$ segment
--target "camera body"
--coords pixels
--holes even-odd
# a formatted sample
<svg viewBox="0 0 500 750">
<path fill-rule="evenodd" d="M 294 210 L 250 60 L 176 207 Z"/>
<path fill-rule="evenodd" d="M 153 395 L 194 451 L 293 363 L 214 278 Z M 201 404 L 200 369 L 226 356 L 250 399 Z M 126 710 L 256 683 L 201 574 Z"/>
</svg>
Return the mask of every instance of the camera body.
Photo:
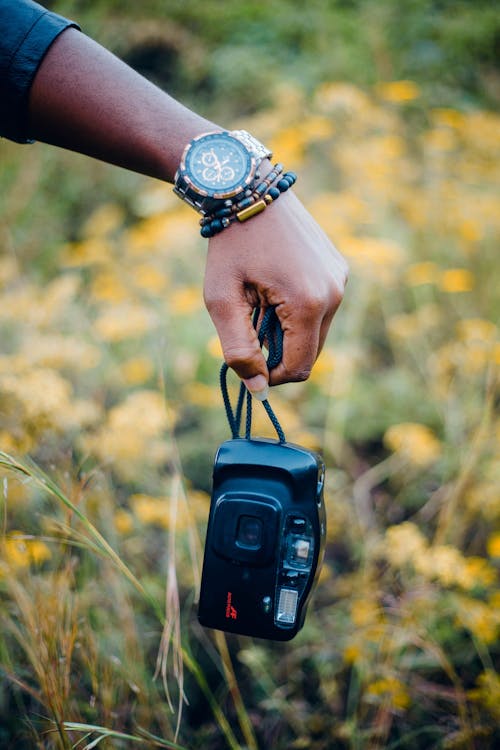
<svg viewBox="0 0 500 750">
<path fill-rule="evenodd" d="M 219 447 L 214 464 L 212 497 L 206 538 L 198 617 L 201 625 L 229 632 L 282 641 L 291 640 L 303 626 L 307 605 L 323 559 L 326 527 L 326 517 L 323 497 L 324 463 L 319 455 L 296 445 L 262 438 L 244 439 L 237 438 L 225 442 Z"/>
</svg>

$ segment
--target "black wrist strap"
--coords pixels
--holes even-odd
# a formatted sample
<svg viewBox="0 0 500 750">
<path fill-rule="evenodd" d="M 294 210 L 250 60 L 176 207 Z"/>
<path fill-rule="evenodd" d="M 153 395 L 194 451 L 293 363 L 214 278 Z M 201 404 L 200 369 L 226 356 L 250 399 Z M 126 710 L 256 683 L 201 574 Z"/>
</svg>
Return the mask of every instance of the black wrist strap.
<svg viewBox="0 0 500 750">
<path fill-rule="evenodd" d="M 251 439 L 252 409 L 252 395 L 241 382 L 236 407 L 234 411 L 229 396 L 227 382 L 228 365 L 224 362 L 220 371 L 220 385 L 227 418 L 231 431 L 233 439 L 239 438 L 244 403 L 246 402 L 245 439 Z M 268 350 L 267 365 L 269 370 L 275 367 L 282 360 L 283 344 L 283 332 L 274 307 L 270 307 L 265 310 L 258 332 L 258 337 L 261 347 L 265 342 Z M 286 442 L 285 434 L 268 400 L 264 400 L 262 403 L 277 434 L 280 443 Z M 256 308 L 253 317 L 253 324 L 256 329 L 260 313 L 260 308 Z"/>
</svg>

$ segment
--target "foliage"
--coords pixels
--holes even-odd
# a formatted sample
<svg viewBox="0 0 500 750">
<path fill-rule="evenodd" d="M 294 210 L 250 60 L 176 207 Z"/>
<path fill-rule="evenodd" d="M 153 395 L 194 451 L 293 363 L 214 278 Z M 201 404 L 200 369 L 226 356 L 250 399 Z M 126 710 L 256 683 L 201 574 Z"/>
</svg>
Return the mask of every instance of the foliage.
<svg viewBox="0 0 500 750">
<path fill-rule="evenodd" d="M 499 225 L 497 205 L 499 116 L 470 103 L 471 90 L 460 88 L 452 106 L 435 106 L 426 83 L 398 62 L 398 76 L 375 74 L 358 86 L 356 62 L 343 83 L 314 68 L 312 41 L 295 20 L 269 25 L 270 12 L 292 4 L 196 4 L 168 4 L 176 24 L 201 22 L 205 49 L 224 40 L 221 55 L 228 54 L 229 32 L 203 22 L 224 6 L 229 30 L 253 17 L 252 44 L 295 53 L 305 70 L 295 83 L 277 77 L 268 107 L 257 99 L 243 124 L 273 146 L 281 161 L 301 175 L 296 190 L 351 263 L 349 290 L 309 382 L 275 389 L 271 400 L 290 440 L 321 450 L 327 462 L 328 547 L 325 566 L 303 631 L 288 645 L 205 633 L 196 623 L 195 604 L 213 453 L 228 433 L 217 383 L 220 350 L 201 298 L 203 245 L 192 212 L 178 202 L 166 186 L 39 145 L 25 149 L 2 143 L 3 226 L 0 230 L 0 467 L 2 481 L 0 746 L 30 748 L 109 747 L 264 748 L 330 750 L 449 748 L 487 750 L 499 744 L 500 516 L 498 446 L 498 299 L 495 269 Z M 344 31 L 374 3 L 311 3 L 308 30 L 341 17 Z M 451 4 L 408 3 L 409 18 L 438 24 Z M 409 37 L 422 35 L 412 20 L 388 46 L 395 60 L 409 55 Z M 446 34 L 461 39 L 473 4 L 461 3 Z M 107 1 L 80 12 L 109 19 L 118 6 Z M 267 418 L 256 410 L 255 432 L 273 436 Z M 392 3 L 379 2 L 382 19 L 399 17 Z M 479 22 L 466 39 L 488 35 Z M 152 1 L 141 6 L 144 16 L 159 9 Z M 78 3 L 57 4 L 70 15 Z"/>
</svg>

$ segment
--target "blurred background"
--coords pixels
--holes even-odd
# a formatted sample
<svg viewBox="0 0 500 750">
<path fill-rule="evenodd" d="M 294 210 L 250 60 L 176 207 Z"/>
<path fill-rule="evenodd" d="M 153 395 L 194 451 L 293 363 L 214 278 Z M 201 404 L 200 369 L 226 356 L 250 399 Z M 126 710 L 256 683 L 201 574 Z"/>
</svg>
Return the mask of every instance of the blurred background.
<svg viewBox="0 0 500 750">
<path fill-rule="evenodd" d="M 215 449 L 229 434 L 219 390 L 220 346 L 202 300 L 205 241 L 198 236 L 196 215 L 173 196 L 171 186 L 41 144 L 0 143 L 0 459 L 2 523 L 0 567 L 0 748 L 180 747 L 189 750 L 365 750 L 489 750 L 499 746 L 500 494 L 498 387 L 500 119 L 499 16 L 496 3 L 479 0 L 333 0 L 246 2 L 62 0 L 45 5 L 79 22 L 83 30 L 184 103 L 227 127 L 245 127 L 271 146 L 277 158 L 300 175 L 295 190 L 351 264 L 350 282 L 326 345 L 308 382 L 275 388 L 270 399 L 289 439 L 321 452 L 327 464 L 328 543 L 325 563 L 304 629 L 291 644 L 278 644 L 203 631 L 196 623 L 196 601 Z M 274 436 L 266 415 L 255 410 L 254 434 Z"/>
</svg>

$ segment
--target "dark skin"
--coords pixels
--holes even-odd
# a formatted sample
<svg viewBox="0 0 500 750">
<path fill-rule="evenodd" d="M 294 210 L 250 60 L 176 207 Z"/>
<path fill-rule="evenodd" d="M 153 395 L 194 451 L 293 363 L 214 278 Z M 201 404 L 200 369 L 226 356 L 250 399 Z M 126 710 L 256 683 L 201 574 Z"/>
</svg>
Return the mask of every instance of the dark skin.
<svg viewBox="0 0 500 750">
<path fill-rule="evenodd" d="M 244 224 L 235 224 L 209 240 L 204 287 L 205 302 L 220 338 L 225 359 L 258 398 L 266 398 L 267 386 L 306 379 L 323 345 L 332 319 L 342 299 L 347 278 L 347 263 L 290 189 L 276 203 Z M 222 128 L 191 111 L 149 82 L 105 49 L 75 29 L 69 28 L 56 39 L 43 60 L 31 87 L 29 107 L 32 134 L 35 139 L 85 154 L 155 178 L 172 182 L 186 144 L 196 135 Z M 251 321 L 251 311 L 257 304 L 264 308 L 274 304 L 284 332 L 283 361 L 269 373 Z M 266 161 L 261 171 L 272 168 Z"/>
</svg>

